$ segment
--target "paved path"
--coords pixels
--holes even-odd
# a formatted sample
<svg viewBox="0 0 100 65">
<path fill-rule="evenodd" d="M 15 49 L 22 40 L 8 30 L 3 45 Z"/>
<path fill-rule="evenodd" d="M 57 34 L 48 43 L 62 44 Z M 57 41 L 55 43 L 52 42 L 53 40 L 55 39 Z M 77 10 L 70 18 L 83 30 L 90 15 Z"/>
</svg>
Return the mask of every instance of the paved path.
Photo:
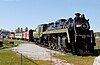
<svg viewBox="0 0 100 65">
<path fill-rule="evenodd" d="M 17 47 L 12 48 L 13 51 L 18 52 L 31 59 L 36 60 L 52 60 L 53 61 L 53 65 L 74 65 L 72 64 L 67 63 L 67 61 L 62 60 L 52 57 L 52 54 L 57 53 L 58 54 L 62 54 L 60 52 L 54 51 L 44 48 L 41 47 L 32 43 L 31 41 L 30 43 L 26 43 L 22 44 Z"/>
</svg>

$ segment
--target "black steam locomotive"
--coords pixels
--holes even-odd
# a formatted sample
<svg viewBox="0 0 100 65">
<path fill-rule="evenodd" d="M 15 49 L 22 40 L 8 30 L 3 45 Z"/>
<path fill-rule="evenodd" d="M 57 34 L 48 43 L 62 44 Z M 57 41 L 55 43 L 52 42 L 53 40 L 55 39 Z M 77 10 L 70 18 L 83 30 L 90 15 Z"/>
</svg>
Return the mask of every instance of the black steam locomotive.
<svg viewBox="0 0 100 65">
<path fill-rule="evenodd" d="M 74 14 L 76 15 L 74 19 L 71 18 L 67 19 L 60 19 L 55 22 L 54 22 L 47 24 L 43 24 L 39 25 L 33 33 L 34 41 L 35 42 L 38 44 L 44 45 L 45 46 L 51 49 L 64 51 L 66 52 L 70 52 L 74 54 L 92 54 L 94 53 L 95 39 L 94 35 L 93 30 L 88 30 L 90 29 L 89 20 L 88 18 L 88 20 L 86 19 L 84 14 L 80 15 L 82 14 L 78 13 Z"/>
</svg>

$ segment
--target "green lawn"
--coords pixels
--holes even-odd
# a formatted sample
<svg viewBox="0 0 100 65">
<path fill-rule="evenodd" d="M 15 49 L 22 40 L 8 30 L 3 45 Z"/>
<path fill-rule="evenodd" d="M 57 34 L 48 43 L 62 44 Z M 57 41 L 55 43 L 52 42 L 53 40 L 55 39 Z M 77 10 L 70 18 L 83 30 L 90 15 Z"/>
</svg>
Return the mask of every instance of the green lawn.
<svg viewBox="0 0 100 65">
<path fill-rule="evenodd" d="M 93 65 L 93 63 L 95 56 L 82 56 L 84 57 L 80 56 L 77 56 L 69 54 L 64 55 L 60 55 L 56 54 L 54 56 L 60 59 L 68 61 L 68 62 L 73 64 L 76 65 Z M 21 65 L 21 57 L 17 55 L 16 54 L 15 52 L 7 50 L 0 50 L 0 65 Z M 22 65 L 51 65 L 51 62 L 49 61 L 44 61 L 40 60 L 36 61 L 32 61 L 32 62 L 28 60 L 23 57 L 22 60 Z M 2 48 L 8 48 L 16 46 L 26 41 L 18 40 L 11 40 L 14 41 L 14 45 L 7 43 L 9 42 L 4 42 L 4 47 Z M 100 49 L 100 46 L 95 46 L 95 49 Z M 95 51 L 98 52 L 98 51 L 99 50 Z"/>
<path fill-rule="evenodd" d="M 0 65 L 21 65 L 21 56 L 10 50 L 6 50 L 9 48 L 17 46 L 22 43 L 26 41 L 18 40 L 10 40 L 10 41 L 14 41 L 14 44 L 9 43 L 9 41 L 4 41 L 3 44 L 3 46 L 0 50 Z M 51 65 L 51 62 L 49 61 L 37 60 L 33 60 L 35 61 L 31 60 L 31 61 L 23 57 L 22 58 L 22 65 Z"/>
<path fill-rule="evenodd" d="M 68 61 L 68 62 L 73 64 L 76 65 L 93 65 L 93 63 L 95 56 L 85 56 L 81 57 L 83 56 L 78 56 L 67 54 L 65 55 L 55 55 L 56 58 L 60 58 L 60 59 Z"/>
<path fill-rule="evenodd" d="M 17 46 L 22 43 L 26 41 L 20 40 L 9 40 L 11 41 L 8 40 L 7 40 L 3 42 L 3 48 L 2 46 L 3 49 L 8 48 L 9 48 Z M 10 41 L 14 42 L 14 44 L 9 43 L 12 42 Z"/>
<path fill-rule="evenodd" d="M 21 65 L 21 57 L 14 52 L 9 50 L 0 50 L 0 65 Z M 22 65 L 51 65 L 51 62 L 49 61 L 35 60 L 34 62 L 33 60 L 29 61 L 29 60 L 23 57 L 22 58 Z"/>
</svg>

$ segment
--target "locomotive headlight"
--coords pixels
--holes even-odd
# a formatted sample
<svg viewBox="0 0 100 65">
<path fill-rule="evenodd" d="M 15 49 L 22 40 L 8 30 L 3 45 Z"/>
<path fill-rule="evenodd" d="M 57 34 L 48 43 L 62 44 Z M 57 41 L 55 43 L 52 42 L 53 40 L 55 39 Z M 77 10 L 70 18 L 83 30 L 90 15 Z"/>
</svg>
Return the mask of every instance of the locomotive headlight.
<svg viewBox="0 0 100 65">
<path fill-rule="evenodd" d="M 88 25 L 84 24 L 83 23 L 82 28 L 87 28 L 87 26 Z"/>
<path fill-rule="evenodd" d="M 82 28 L 85 29 L 89 29 L 89 26 L 86 24 L 82 24 Z"/>
<path fill-rule="evenodd" d="M 76 27 L 81 27 L 81 25 L 76 25 Z"/>
<path fill-rule="evenodd" d="M 84 29 L 89 29 L 89 26 L 86 24 L 79 24 L 77 25 L 76 26 L 76 27 Z"/>
</svg>

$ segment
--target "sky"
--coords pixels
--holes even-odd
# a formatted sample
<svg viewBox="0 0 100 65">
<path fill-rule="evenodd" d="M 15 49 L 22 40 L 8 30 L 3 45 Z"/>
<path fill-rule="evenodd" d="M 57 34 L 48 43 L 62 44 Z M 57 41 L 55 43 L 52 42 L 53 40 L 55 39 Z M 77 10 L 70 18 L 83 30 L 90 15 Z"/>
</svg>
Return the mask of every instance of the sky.
<svg viewBox="0 0 100 65">
<path fill-rule="evenodd" d="M 28 27 L 30 29 L 34 29 L 39 25 L 45 23 L 54 22 L 59 19 L 63 18 L 67 19 L 71 17 L 72 18 L 76 17 L 75 16 L 74 14 L 78 12 L 82 14 L 85 14 L 87 19 L 91 20 L 89 22 L 91 27 L 95 32 L 100 31 L 100 21 L 99 23 L 100 17 L 100 0 L 0 0 L 0 28 L 8 30 L 14 30 L 19 27 L 26 28 L 24 27 Z"/>
</svg>

